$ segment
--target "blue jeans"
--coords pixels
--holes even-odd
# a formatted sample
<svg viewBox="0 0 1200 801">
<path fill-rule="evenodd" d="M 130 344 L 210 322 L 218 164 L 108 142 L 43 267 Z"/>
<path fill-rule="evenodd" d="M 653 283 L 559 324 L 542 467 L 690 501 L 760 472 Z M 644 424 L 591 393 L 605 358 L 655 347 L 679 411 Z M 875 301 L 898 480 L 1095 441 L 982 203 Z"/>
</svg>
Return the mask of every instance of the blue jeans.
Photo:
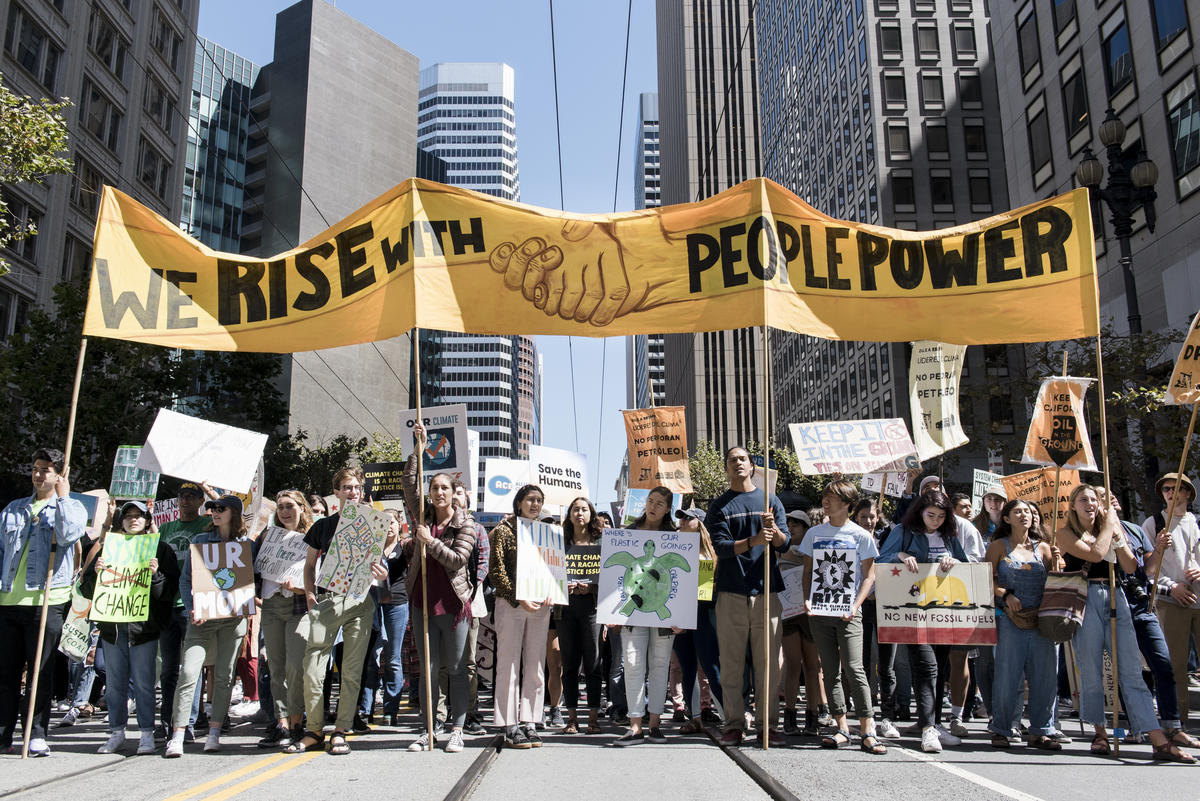
<svg viewBox="0 0 1200 801">
<path fill-rule="evenodd" d="M 697 628 L 693 631 L 685 631 L 676 636 L 673 648 L 680 663 L 684 695 L 690 717 L 697 717 L 701 714 L 700 699 L 700 686 L 697 680 L 697 667 L 703 670 L 713 697 L 719 705 L 723 699 L 720 683 L 719 656 L 715 625 L 715 605 L 711 602 L 699 602 L 697 613 Z"/>
<path fill-rule="evenodd" d="M 70 661 L 68 669 L 71 705 L 77 708 L 89 702 L 97 670 L 95 664 L 87 664 L 87 655 L 83 661 Z M 98 630 L 93 623 L 89 636 L 89 648 L 99 648 Z"/>
<path fill-rule="evenodd" d="M 996 621 L 998 643 L 994 650 L 994 675 L 989 709 L 992 715 L 989 730 L 1004 737 L 1011 733 L 1013 721 L 1018 719 L 1020 711 L 1022 676 L 1029 682 L 1029 699 L 1030 735 L 1052 735 L 1055 730 L 1053 716 L 1057 684 L 1057 651 L 1055 643 L 1042 636 L 1037 629 L 1024 630 L 1016 626 L 1007 615 L 997 614 Z"/>
<path fill-rule="evenodd" d="M 404 682 L 402 655 L 402 648 L 409 617 L 409 605 L 405 604 L 384 604 L 380 606 L 383 618 L 382 632 L 386 640 L 383 656 L 380 661 L 383 681 L 383 714 L 392 715 L 398 714 Z"/>
<path fill-rule="evenodd" d="M 1180 718 L 1175 679 L 1171 664 L 1168 646 L 1158 619 L 1154 613 L 1147 611 L 1133 616 L 1132 620 L 1139 648 L 1153 676 L 1158 713 L 1161 724 L 1165 729 L 1180 728 Z"/>
<path fill-rule="evenodd" d="M 105 655 L 106 679 L 106 698 L 108 709 L 109 733 L 124 732 L 128 721 L 128 697 L 131 681 L 135 699 L 138 727 L 142 732 L 154 730 L 156 709 L 155 700 L 157 641 L 153 640 L 137 645 L 129 645 L 128 624 L 116 624 L 116 643 L 102 642 Z"/>
<path fill-rule="evenodd" d="M 188 625 L 186 613 L 183 608 L 179 607 L 172 610 L 171 622 L 160 636 L 158 644 L 161 661 L 161 673 L 162 695 L 161 719 L 169 731 L 174 727 L 171 720 L 175 693 L 177 688 L 182 658 L 182 646 Z M 186 725 L 190 727 L 194 725 L 198 716 L 202 692 L 194 695 L 190 718 Z"/>
<path fill-rule="evenodd" d="M 1081 681 L 1081 719 L 1088 724 L 1107 726 L 1104 705 L 1102 651 L 1110 647 L 1109 589 L 1107 583 L 1088 581 L 1088 601 L 1082 625 L 1074 640 Z M 1160 728 L 1154 711 L 1153 699 L 1141 676 L 1141 659 L 1127 602 L 1119 588 L 1116 594 L 1117 632 L 1116 653 L 1119 685 L 1132 733 L 1145 733 Z"/>
</svg>

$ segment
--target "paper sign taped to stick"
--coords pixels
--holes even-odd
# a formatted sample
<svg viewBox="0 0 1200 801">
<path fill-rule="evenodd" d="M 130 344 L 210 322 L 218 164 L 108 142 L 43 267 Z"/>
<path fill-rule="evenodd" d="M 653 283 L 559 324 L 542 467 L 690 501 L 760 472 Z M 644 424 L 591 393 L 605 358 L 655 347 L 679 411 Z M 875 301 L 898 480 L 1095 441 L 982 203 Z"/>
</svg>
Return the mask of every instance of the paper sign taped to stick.
<svg viewBox="0 0 1200 801">
<path fill-rule="evenodd" d="M 545 496 L 545 503 L 565 507 L 577 497 L 588 495 L 588 467 L 586 455 L 562 449 L 532 444 L 529 448 L 529 461 L 531 466 L 532 482 L 541 486 Z"/>
<path fill-rule="evenodd" d="M 682 405 L 623 411 L 629 458 L 629 487 L 651 489 L 660 485 L 679 493 L 692 493 L 692 486 L 688 460 L 685 409 Z"/>
<path fill-rule="evenodd" d="M 563 533 L 561 526 L 517 518 L 518 525 L 517 568 L 515 595 L 518 600 L 541 603 L 549 599 L 552 604 L 566 604 L 568 600 L 567 575 Z"/>
<path fill-rule="evenodd" d="M 642 489 L 627 489 L 625 497 L 625 501 L 620 522 L 621 526 L 630 526 L 644 513 L 646 503 L 650 490 Z M 672 506 L 670 514 L 674 520 L 674 513 L 682 508 L 683 495 L 672 492 Z"/>
<path fill-rule="evenodd" d="M 243 540 L 190 544 L 190 559 L 192 575 L 192 598 L 193 614 L 197 619 L 206 620 L 253 616 L 256 611 L 252 542 Z"/>
<path fill-rule="evenodd" d="M 992 571 L 989 563 L 958 563 L 945 572 L 935 564 L 919 563 L 917 572 L 911 572 L 902 564 L 877 565 L 876 597 L 879 643 L 951 644 L 956 645 L 994 645 L 996 641 Z"/>
<path fill-rule="evenodd" d="M 1046 467 L 1005 476 L 1002 479 L 1007 500 L 1025 500 L 1037 506 L 1046 525 L 1050 527 L 1056 518 L 1060 527 L 1069 507 L 1069 497 L 1071 492 L 1080 482 L 1079 471 L 1071 469 L 1058 470 L 1054 467 Z M 1059 473 L 1058 482 L 1057 513 L 1054 493 L 1056 472 Z"/>
<path fill-rule="evenodd" d="M 597 623 L 696 629 L 699 570 L 699 532 L 606 529 L 603 533 Z"/>
<path fill-rule="evenodd" d="M 1003 476 L 998 474 L 974 468 L 972 487 L 972 508 L 977 513 L 982 510 L 982 499 L 984 495 L 991 493 L 998 494 L 1007 500 L 1008 496 L 1003 481 Z"/>
<path fill-rule="evenodd" d="M 802 473 L 806 475 L 820 475 L 833 473 L 854 474 L 868 473 L 887 469 L 897 462 L 905 468 L 920 468 L 920 463 L 916 456 L 916 449 L 904 421 L 898 418 L 851 421 L 827 421 L 789 424 L 789 429 Z"/>
<path fill-rule="evenodd" d="M 530 483 L 530 461 L 504 458 L 488 458 L 485 463 L 485 479 L 484 512 L 509 514 L 513 513 L 513 501 L 518 490 L 523 486 Z"/>
<path fill-rule="evenodd" d="M 1166 388 L 1165 404 L 1194 404 L 1200 402 L 1200 313 L 1196 314 L 1190 325 L 1186 339 L 1182 346 Z"/>
<path fill-rule="evenodd" d="M 148 620 L 150 586 L 153 573 L 148 563 L 156 556 L 159 540 L 158 533 L 128 535 L 113 531 L 106 535 L 101 557 L 104 566 L 97 570 L 95 589 L 93 594 L 91 619 L 95 621 L 118 622 L 141 622 Z"/>
<path fill-rule="evenodd" d="M 421 409 L 422 421 L 426 431 L 426 441 L 422 457 L 423 480 L 427 489 L 432 476 L 441 473 L 449 473 L 466 484 L 470 481 L 469 467 L 471 462 L 467 424 L 467 409 L 465 404 L 453 404 L 444 406 L 430 407 Z M 415 444 L 413 429 L 418 416 L 415 408 L 400 413 L 402 459 L 407 460 L 411 454 Z M 468 493 L 474 492 L 473 488 L 468 486 Z"/>
<path fill-rule="evenodd" d="M 267 440 L 267 435 L 190 416 L 163 408 L 158 413 L 137 463 L 139 467 L 187 480 L 207 483 L 241 493 L 249 492 Z"/>
<path fill-rule="evenodd" d="M 260 538 L 258 551 L 255 560 L 255 570 L 265 579 L 281 584 L 289 580 L 296 586 L 303 586 L 303 569 L 308 549 L 303 533 L 276 526 L 268 526 Z"/>
<path fill-rule="evenodd" d="M 1023 463 L 1055 466 L 1080 470 L 1097 471 L 1088 434 L 1083 406 L 1084 396 L 1093 378 L 1053 377 L 1044 380 L 1039 391 L 1022 458 Z"/>
<path fill-rule="evenodd" d="M 359 601 L 366 597 L 373 580 L 371 566 L 378 563 L 383 554 L 383 547 L 388 527 L 389 515 L 364 504 L 347 503 L 340 509 L 338 522 L 329 549 L 321 560 L 316 579 L 317 585 Z"/>
<path fill-rule="evenodd" d="M 119 447 L 115 457 L 109 495 L 116 500 L 151 500 L 156 497 L 160 475 L 157 471 L 142 469 L 137 466 L 142 447 L 125 445 Z"/>
<path fill-rule="evenodd" d="M 924 461 L 967 443 L 968 439 L 962 429 L 958 403 L 960 378 L 967 347 L 924 340 L 914 342 L 909 373 L 909 393 L 913 427 L 912 431 L 918 457 Z"/>
</svg>

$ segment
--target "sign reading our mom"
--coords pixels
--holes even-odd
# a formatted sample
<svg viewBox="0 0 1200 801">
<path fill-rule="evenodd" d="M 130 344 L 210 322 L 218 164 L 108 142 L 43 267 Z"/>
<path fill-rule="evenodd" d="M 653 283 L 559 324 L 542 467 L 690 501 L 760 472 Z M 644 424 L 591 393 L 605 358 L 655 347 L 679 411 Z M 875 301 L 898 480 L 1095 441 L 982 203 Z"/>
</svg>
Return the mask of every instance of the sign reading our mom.
<svg viewBox="0 0 1200 801">
<path fill-rule="evenodd" d="M 256 612 L 252 544 L 248 541 L 221 541 L 191 544 L 192 594 L 193 613 L 196 619 L 205 620 L 251 616 Z"/>
<path fill-rule="evenodd" d="M 898 469 L 902 470 L 921 466 L 916 457 L 916 448 L 902 418 L 848 421 L 827 421 L 789 424 L 789 429 L 802 473 L 806 475 L 818 475 L 834 473 L 860 474 Z"/>
</svg>

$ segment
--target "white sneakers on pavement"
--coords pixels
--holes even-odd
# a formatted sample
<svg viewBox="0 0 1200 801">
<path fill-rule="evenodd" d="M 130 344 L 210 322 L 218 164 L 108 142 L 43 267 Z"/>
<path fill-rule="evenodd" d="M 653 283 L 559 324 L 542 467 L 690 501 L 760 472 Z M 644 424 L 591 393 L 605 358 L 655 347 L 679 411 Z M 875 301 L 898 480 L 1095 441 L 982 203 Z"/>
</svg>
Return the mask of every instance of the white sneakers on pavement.
<svg viewBox="0 0 1200 801">
<path fill-rule="evenodd" d="M 221 737 L 221 729 L 219 725 L 215 725 L 210 727 L 206 737 L 205 744 L 203 748 L 204 752 L 218 752 L 221 748 L 220 735 Z"/>
<path fill-rule="evenodd" d="M 102 754 L 112 754 L 118 752 L 127 739 L 124 731 L 111 732 L 105 743 L 98 748 L 97 753 Z"/>
<path fill-rule="evenodd" d="M 922 744 L 921 743 L 922 751 L 926 753 L 941 753 L 942 749 L 942 745 L 939 738 L 939 733 L 935 727 L 930 726 L 923 729 L 921 738 Z"/>
<path fill-rule="evenodd" d="M 881 718 L 877 723 L 876 732 L 877 736 L 888 739 L 895 739 L 900 737 L 900 733 L 889 719 L 885 718 Z"/>
<path fill-rule="evenodd" d="M 165 747 L 164 758 L 177 758 L 182 757 L 184 750 L 184 742 L 183 731 L 172 734 Z"/>
<path fill-rule="evenodd" d="M 462 751 L 464 747 L 463 731 L 459 729 L 453 729 L 447 742 L 444 750 L 448 753 L 458 753 Z"/>
<path fill-rule="evenodd" d="M 28 751 L 30 757 L 49 757 L 51 752 L 47 741 L 43 738 L 31 738 Z M 20 752 L 19 746 L 16 752 Z"/>
</svg>

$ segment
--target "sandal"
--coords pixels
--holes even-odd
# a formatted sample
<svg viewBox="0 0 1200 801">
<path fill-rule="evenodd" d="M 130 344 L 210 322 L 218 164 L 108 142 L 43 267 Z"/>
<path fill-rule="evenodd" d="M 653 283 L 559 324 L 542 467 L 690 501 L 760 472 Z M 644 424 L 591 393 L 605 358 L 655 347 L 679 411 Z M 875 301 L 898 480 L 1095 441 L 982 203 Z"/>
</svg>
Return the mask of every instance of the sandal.
<svg viewBox="0 0 1200 801">
<path fill-rule="evenodd" d="M 1191 755 L 1180 750 L 1176 744 L 1169 740 L 1161 745 L 1153 746 L 1152 757 L 1153 761 L 1163 761 L 1190 764 L 1196 763 L 1196 759 Z"/>
<path fill-rule="evenodd" d="M 861 737 L 860 744 L 860 750 L 867 753 L 875 755 L 883 755 L 887 753 L 887 749 L 883 744 L 879 742 L 875 735 L 869 735 Z"/>
<path fill-rule="evenodd" d="M 331 755 L 344 755 L 350 753 L 350 748 L 346 740 L 346 736 L 344 732 L 335 732 L 330 735 L 326 750 Z"/>
<path fill-rule="evenodd" d="M 682 735 L 698 734 L 703 732 L 703 725 L 700 720 L 698 718 L 687 721 L 680 729 L 679 732 Z"/>
<path fill-rule="evenodd" d="M 836 749 L 848 744 L 852 741 L 848 732 L 843 730 L 836 730 L 833 734 L 822 737 L 820 743 L 821 747 L 829 749 Z"/>
<path fill-rule="evenodd" d="M 1179 746 L 1196 749 L 1200 747 L 1200 741 L 1193 737 L 1181 728 L 1165 729 L 1164 733 L 1171 742 Z"/>
<path fill-rule="evenodd" d="M 1027 743 L 1029 747 L 1041 750 L 1050 751 L 1061 751 L 1062 745 L 1051 737 L 1044 735 L 1037 735 L 1029 739 Z M 1107 740 L 1104 742 L 1107 744 Z"/>
<path fill-rule="evenodd" d="M 593 718 L 594 719 L 589 719 L 586 730 L 586 733 L 590 735 L 602 733 L 602 729 L 597 720 Z"/>
<path fill-rule="evenodd" d="M 1092 754 L 1106 756 L 1111 754 L 1111 748 L 1106 734 L 1096 734 L 1091 743 L 1090 750 Z"/>
<path fill-rule="evenodd" d="M 297 739 L 282 749 L 284 753 L 292 754 L 318 750 L 321 748 L 324 741 L 324 736 L 323 732 L 316 732 L 306 731 L 301 738 Z"/>
<path fill-rule="evenodd" d="M 990 741 L 993 748 L 1002 749 L 1007 749 L 1011 748 L 1011 743 L 1006 735 L 998 734 L 993 734 Z"/>
</svg>

